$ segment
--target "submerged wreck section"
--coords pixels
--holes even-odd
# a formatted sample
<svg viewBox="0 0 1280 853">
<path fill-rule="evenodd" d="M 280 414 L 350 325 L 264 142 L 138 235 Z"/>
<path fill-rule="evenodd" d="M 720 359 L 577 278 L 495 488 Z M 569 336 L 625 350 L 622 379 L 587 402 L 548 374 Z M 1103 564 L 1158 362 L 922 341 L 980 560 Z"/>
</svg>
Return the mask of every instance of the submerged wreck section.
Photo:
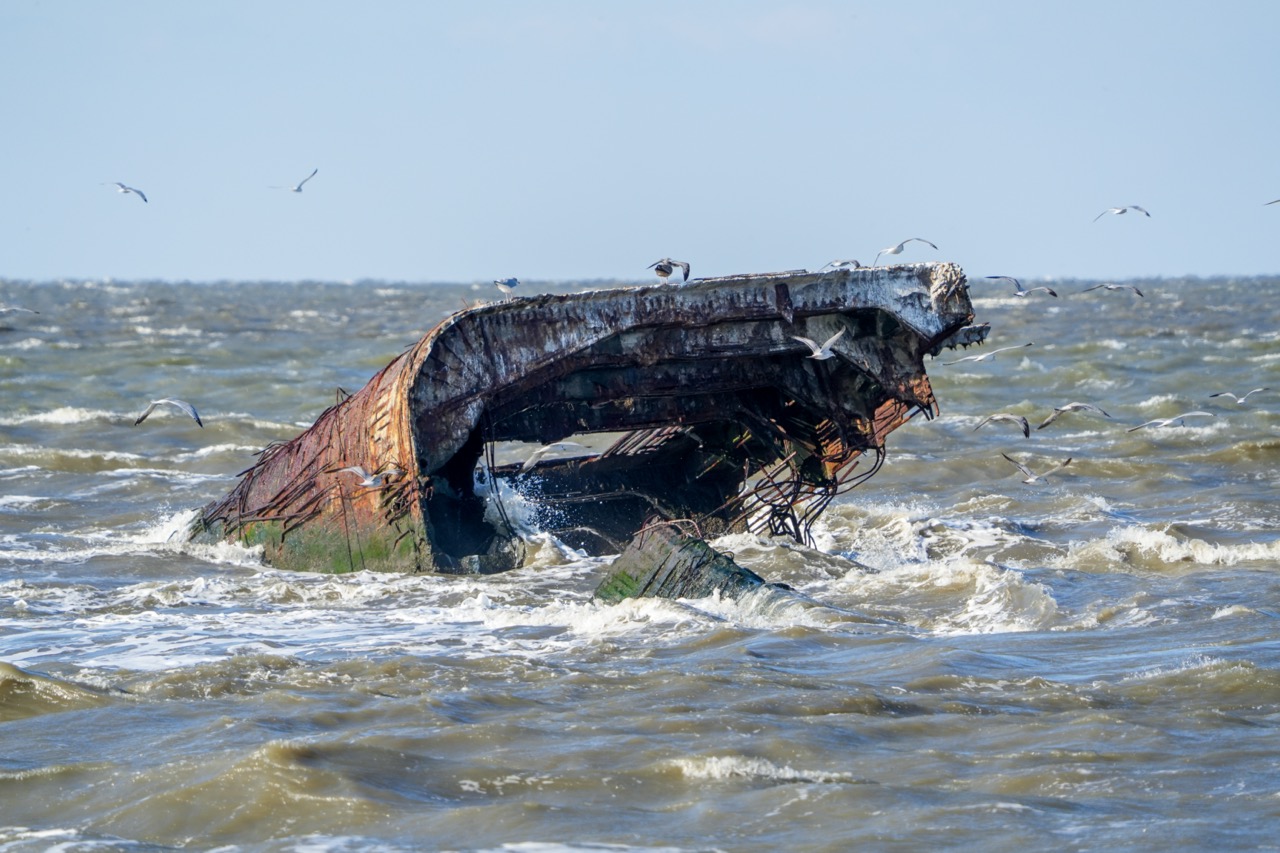
<svg viewBox="0 0 1280 853">
<path fill-rule="evenodd" d="M 652 520 L 688 520 L 701 537 L 742 530 L 807 539 L 810 526 L 831 500 L 878 470 L 888 434 L 918 412 L 931 418 L 937 409 L 922 360 L 946 347 L 981 342 L 986 329 L 974 326 L 964 273 L 952 263 L 723 277 L 666 285 L 512 299 L 455 313 L 294 440 L 267 448 L 228 496 L 203 508 L 192 535 L 263 545 L 268 562 L 281 567 L 324 571 L 381 570 L 461 573 L 504 571 L 522 564 L 523 541 L 502 497 L 516 493 L 537 509 L 536 526 L 591 554 L 618 553 Z M 557 442 L 579 450 L 569 458 L 499 459 L 520 444 L 546 447 Z M 830 343 L 831 357 L 819 359 L 801 338 Z"/>
<path fill-rule="evenodd" d="M 740 566 L 730 557 L 717 551 L 697 537 L 680 531 L 677 524 L 657 523 L 642 530 L 610 566 L 607 575 L 596 588 L 594 597 L 607 603 L 616 603 L 626 598 L 654 597 L 667 598 L 702 598 L 713 594 L 735 599 L 764 589 L 787 589 L 781 585 L 771 584 L 749 569 Z"/>
</svg>

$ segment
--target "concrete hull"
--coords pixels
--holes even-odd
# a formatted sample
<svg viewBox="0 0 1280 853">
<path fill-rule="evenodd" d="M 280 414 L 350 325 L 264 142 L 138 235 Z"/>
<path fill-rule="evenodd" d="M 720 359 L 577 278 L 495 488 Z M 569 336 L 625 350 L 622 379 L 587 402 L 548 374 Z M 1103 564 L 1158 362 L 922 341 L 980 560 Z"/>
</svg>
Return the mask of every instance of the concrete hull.
<svg viewBox="0 0 1280 853">
<path fill-rule="evenodd" d="M 943 347 L 980 342 L 962 270 L 946 263 L 727 277 L 664 285 L 515 299 L 457 312 L 372 378 L 360 391 L 325 411 L 309 429 L 289 442 L 267 448 L 230 494 L 204 508 L 192 535 L 261 545 L 274 566 L 317 571 L 384 570 L 493 573 L 521 564 L 523 545 L 499 502 L 496 519 L 476 484 L 509 483 L 554 510 L 546 527 L 592 553 L 617 553 L 649 519 L 689 519 L 703 535 L 741 529 L 807 538 L 809 525 L 835 496 L 875 472 L 890 432 L 918 412 L 932 418 L 937 408 L 922 361 Z M 505 442 L 546 443 L 603 433 L 624 434 L 604 451 L 528 467 L 494 464 L 494 448 Z M 795 335 L 823 342 L 843 328 L 832 358 L 816 361 Z M 383 477 L 364 487 L 349 466 Z"/>
</svg>

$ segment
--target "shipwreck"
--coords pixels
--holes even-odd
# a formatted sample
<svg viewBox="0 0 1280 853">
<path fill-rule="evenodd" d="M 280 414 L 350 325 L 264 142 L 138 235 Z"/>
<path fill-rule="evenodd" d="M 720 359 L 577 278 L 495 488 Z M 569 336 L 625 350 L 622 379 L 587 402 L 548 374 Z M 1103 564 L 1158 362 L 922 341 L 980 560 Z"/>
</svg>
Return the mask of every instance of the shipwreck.
<svg viewBox="0 0 1280 853">
<path fill-rule="evenodd" d="M 591 555 L 617 554 L 654 525 L 678 525 L 682 544 L 740 530 L 807 540 L 811 525 L 832 500 L 874 474 L 884 459 L 887 435 L 918 413 L 931 418 L 938 411 L 923 360 L 945 348 L 981 342 L 986 327 L 975 325 L 964 272 L 951 262 L 733 276 L 559 295 L 514 298 L 456 312 L 374 376 L 361 390 L 336 402 L 298 437 L 266 448 L 226 497 L 202 508 L 191 535 L 263 546 L 265 560 L 278 567 L 315 571 L 498 572 L 520 566 L 527 546 L 506 505 L 513 494 L 536 509 L 538 528 Z M 626 579 L 612 579 L 610 596 L 643 593 L 663 583 L 642 578 L 633 555 Z M 828 342 L 839 331 L 828 358 L 815 358 L 802 338 Z M 726 568 L 697 548 L 696 564 Z"/>
</svg>

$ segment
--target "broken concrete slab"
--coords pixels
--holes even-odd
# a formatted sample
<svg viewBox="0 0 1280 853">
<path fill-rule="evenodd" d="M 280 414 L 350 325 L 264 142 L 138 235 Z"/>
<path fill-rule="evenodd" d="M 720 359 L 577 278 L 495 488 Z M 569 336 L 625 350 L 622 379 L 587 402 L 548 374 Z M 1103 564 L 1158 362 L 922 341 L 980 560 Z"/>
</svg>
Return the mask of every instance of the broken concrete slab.
<svg viewBox="0 0 1280 853">
<path fill-rule="evenodd" d="M 679 524 L 658 522 L 642 530 L 611 564 L 607 575 L 596 588 L 594 597 L 606 603 L 616 603 L 626 598 L 648 597 L 697 599 L 715 595 L 736 599 L 767 587 L 784 590 L 788 587 L 769 583 L 751 570 L 738 565 L 731 557 L 717 551 L 697 536 L 681 532 Z"/>
</svg>

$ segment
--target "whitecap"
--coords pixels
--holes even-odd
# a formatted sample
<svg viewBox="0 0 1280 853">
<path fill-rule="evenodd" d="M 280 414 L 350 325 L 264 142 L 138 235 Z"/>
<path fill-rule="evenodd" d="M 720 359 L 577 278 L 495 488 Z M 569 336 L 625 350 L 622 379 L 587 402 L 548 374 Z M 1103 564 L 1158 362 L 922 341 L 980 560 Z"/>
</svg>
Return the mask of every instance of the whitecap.
<svg viewBox="0 0 1280 853">
<path fill-rule="evenodd" d="M 22 351 L 36 349 L 45 345 L 45 341 L 38 338 L 29 338 L 17 341 L 0 346 L 0 349 L 18 350 Z"/>
<path fill-rule="evenodd" d="M 24 508 L 51 501 L 46 497 L 21 495 L 0 495 L 0 509 L 13 508 Z"/>
<path fill-rule="evenodd" d="M 22 445 L 5 445 L 0 447 L 0 454 L 22 457 L 50 458 L 51 459 L 66 458 L 86 460 L 121 461 L 125 462 L 143 460 L 143 456 L 127 452 L 80 449 L 57 449 L 46 447 Z"/>
<path fill-rule="evenodd" d="M 680 602 L 725 623 L 741 628 L 761 630 L 780 630 L 796 627 L 826 628 L 830 625 L 834 612 L 815 602 L 794 593 L 767 586 L 761 586 L 736 598 L 721 595 L 718 590 L 710 596 L 698 599 L 681 599 Z"/>
<path fill-rule="evenodd" d="M 133 555 L 188 554 L 215 564 L 238 566 L 260 567 L 262 563 L 262 546 L 247 547 L 228 542 L 196 543 L 187 540 L 187 535 L 200 509 L 186 509 L 163 517 L 139 529 L 122 531 L 117 529 L 94 531 L 83 534 L 79 547 L 66 545 L 49 548 L 38 548 L 15 537 L 0 540 L 0 557 L 16 562 L 55 565 L 62 562 L 81 563 L 100 557 Z"/>
<path fill-rule="evenodd" d="M 1199 539 L 1174 536 L 1164 527 L 1151 528 L 1135 525 L 1127 525 L 1111 529 L 1104 539 L 1072 545 L 1066 561 L 1073 565 L 1087 565 L 1101 560 L 1109 563 L 1134 564 L 1153 570 L 1176 568 L 1182 571 L 1189 567 L 1197 567 L 1209 565 L 1230 566 L 1254 562 L 1273 564 L 1280 560 L 1280 541 L 1219 544 Z"/>
<path fill-rule="evenodd" d="M 168 468 L 134 468 L 130 467 L 96 472 L 95 475 L 118 479 L 132 479 L 146 477 L 157 478 L 175 482 L 189 483 L 193 484 L 234 479 L 225 474 L 206 474 Z"/>
<path fill-rule="evenodd" d="M 138 325 L 134 327 L 134 332 L 139 335 L 153 335 L 163 337 L 201 337 L 204 333 L 203 329 L 193 328 L 184 325 L 173 328 L 156 328 L 147 326 Z"/>
<path fill-rule="evenodd" d="M 855 783 L 861 781 L 847 772 L 796 769 L 788 765 L 778 765 L 764 758 L 735 755 L 731 756 L 712 756 L 674 759 L 669 763 L 686 777 L 698 780 L 725 781 L 739 778 L 758 779 L 781 782 L 832 783 Z"/>
<path fill-rule="evenodd" d="M 234 422 L 240 425 L 263 430 L 273 431 L 290 430 L 296 427 L 312 427 L 313 421 L 299 421 L 289 422 L 266 420 L 257 415 L 241 412 L 226 412 L 217 416 L 216 420 L 221 423 L 227 423 Z M 255 452 L 261 448 L 254 448 Z"/>
<path fill-rule="evenodd" d="M 1185 404 L 1184 399 L 1178 395 L 1172 394 L 1162 394 L 1146 398 L 1137 404 L 1138 408 L 1144 410 L 1151 410 L 1172 405 L 1181 406 Z"/>
<path fill-rule="evenodd" d="M 1061 626 L 1062 618 L 1056 601 L 1046 586 L 1026 579 L 1020 572 L 987 563 L 961 558 L 904 564 L 894 570 L 849 577 L 839 586 L 844 594 L 893 613 L 902 622 L 930 633 L 946 635 L 1003 633 L 1053 629 Z"/>
<path fill-rule="evenodd" d="M 49 411 L 0 417 L 0 425 L 9 426 L 17 426 L 34 423 L 65 425 L 84 423 L 102 420 L 118 421 L 122 416 L 117 413 L 98 409 L 87 409 L 75 407 L 60 407 Z"/>
<path fill-rule="evenodd" d="M 220 443 L 199 448 L 193 451 L 177 454 L 172 457 L 175 461 L 189 461 L 203 459 L 217 454 L 226 453 L 257 453 L 261 448 L 257 446 L 228 443 Z"/>
</svg>

